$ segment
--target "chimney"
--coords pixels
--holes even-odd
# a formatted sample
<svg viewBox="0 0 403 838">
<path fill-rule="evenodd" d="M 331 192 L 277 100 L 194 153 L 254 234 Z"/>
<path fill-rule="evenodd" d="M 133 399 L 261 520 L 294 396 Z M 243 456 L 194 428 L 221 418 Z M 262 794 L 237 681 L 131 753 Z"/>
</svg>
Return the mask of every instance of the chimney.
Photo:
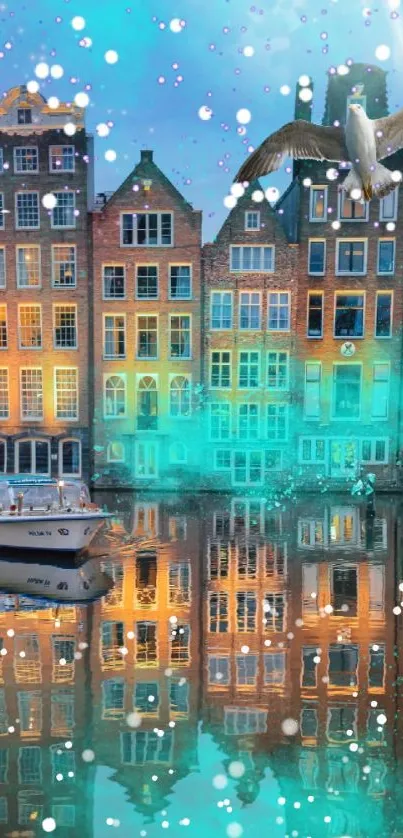
<svg viewBox="0 0 403 838">
<path fill-rule="evenodd" d="M 294 118 L 311 122 L 313 91 L 313 80 L 307 75 L 301 75 L 296 86 L 296 91 L 294 113 Z M 300 161 L 296 160 L 293 164 L 293 176 L 294 180 L 298 176 L 300 169 Z"/>
<path fill-rule="evenodd" d="M 153 162 L 153 151 L 151 150 L 141 150 L 141 162 Z"/>
</svg>

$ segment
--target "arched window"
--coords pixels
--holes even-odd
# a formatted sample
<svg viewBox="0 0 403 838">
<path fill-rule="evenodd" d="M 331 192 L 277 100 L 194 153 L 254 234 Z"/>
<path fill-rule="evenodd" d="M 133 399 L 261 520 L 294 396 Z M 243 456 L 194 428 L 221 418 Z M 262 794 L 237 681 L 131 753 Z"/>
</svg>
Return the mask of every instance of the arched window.
<svg viewBox="0 0 403 838">
<path fill-rule="evenodd" d="M 74 439 L 65 439 L 60 441 L 59 446 L 59 474 L 63 476 L 77 477 L 81 476 L 81 441 Z"/>
<path fill-rule="evenodd" d="M 170 446 L 169 453 L 170 460 L 171 464 L 183 464 L 187 463 L 187 447 L 183 442 L 177 441 Z"/>
<path fill-rule="evenodd" d="M 107 450 L 107 462 L 112 463 L 123 463 L 125 460 L 125 451 L 124 444 L 118 441 L 113 441 L 108 443 Z"/>
<path fill-rule="evenodd" d="M 155 377 L 146 375 L 140 378 L 137 385 L 137 430 L 156 430 L 158 427 L 158 399 L 157 382 Z"/>
<path fill-rule="evenodd" d="M 104 413 L 105 417 L 121 417 L 125 415 L 126 411 L 126 383 L 125 378 L 121 375 L 112 375 L 105 378 L 104 387 Z"/>
<path fill-rule="evenodd" d="M 15 473 L 27 474 L 50 475 L 50 441 L 42 439 L 33 439 L 27 438 L 16 441 L 15 446 Z"/>
<path fill-rule="evenodd" d="M 190 405 L 190 379 L 184 376 L 178 375 L 173 377 L 170 383 L 170 415 L 174 417 L 189 417 L 191 408 Z"/>
<path fill-rule="evenodd" d="M 6 440 L 2 439 L 0 439 L 0 472 L 4 474 L 7 470 L 7 444 Z"/>
</svg>

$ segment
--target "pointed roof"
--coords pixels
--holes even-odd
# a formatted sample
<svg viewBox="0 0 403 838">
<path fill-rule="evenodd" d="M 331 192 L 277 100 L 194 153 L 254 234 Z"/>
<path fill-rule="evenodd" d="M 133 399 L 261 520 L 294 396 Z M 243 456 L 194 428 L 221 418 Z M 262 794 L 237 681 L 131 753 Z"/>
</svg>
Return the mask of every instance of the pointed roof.
<svg viewBox="0 0 403 838">
<path fill-rule="evenodd" d="M 347 75 L 329 74 L 325 103 L 325 109 L 322 124 L 331 126 L 336 119 L 343 125 L 346 120 L 346 104 L 348 96 L 361 95 L 366 96 L 366 111 L 369 118 L 377 119 L 388 114 L 388 104 L 386 80 L 386 72 L 376 65 L 360 64 L 352 64 Z"/>
</svg>

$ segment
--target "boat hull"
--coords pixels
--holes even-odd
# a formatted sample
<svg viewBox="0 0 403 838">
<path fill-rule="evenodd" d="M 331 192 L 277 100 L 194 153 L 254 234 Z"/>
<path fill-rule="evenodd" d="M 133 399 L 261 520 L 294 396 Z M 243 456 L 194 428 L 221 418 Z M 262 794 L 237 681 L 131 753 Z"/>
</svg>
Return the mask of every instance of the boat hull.
<svg viewBox="0 0 403 838">
<path fill-rule="evenodd" d="M 8 548 L 22 550 L 40 550 L 79 552 L 88 546 L 108 515 L 101 512 L 94 512 L 81 515 L 40 516 L 7 516 L 0 518 L 0 548 Z"/>
<path fill-rule="evenodd" d="M 113 586 L 112 580 L 102 572 L 98 560 L 88 560 L 81 568 L 65 568 L 49 566 L 44 566 L 40 563 L 24 562 L 11 562 L 0 559 L 0 613 L 10 607 L 6 597 L 12 595 L 27 597 L 38 597 L 55 602 L 78 603 L 91 602 L 106 594 Z"/>
</svg>

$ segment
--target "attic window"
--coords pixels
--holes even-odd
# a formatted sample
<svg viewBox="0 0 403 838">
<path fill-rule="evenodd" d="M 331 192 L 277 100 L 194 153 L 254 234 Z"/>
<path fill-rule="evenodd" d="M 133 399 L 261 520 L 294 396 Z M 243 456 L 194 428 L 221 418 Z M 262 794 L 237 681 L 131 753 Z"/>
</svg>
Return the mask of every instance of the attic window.
<svg viewBox="0 0 403 838">
<path fill-rule="evenodd" d="M 25 108 L 17 108 L 17 121 L 18 125 L 32 124 L 32 112 L 31 108 L 23 107 Z"/>
<path fill-rule="evenodd" d="M 258 230 L 260 227 L 260 211 L 246 211 L 245 214 L 245 230 Z"/>
</svg>

